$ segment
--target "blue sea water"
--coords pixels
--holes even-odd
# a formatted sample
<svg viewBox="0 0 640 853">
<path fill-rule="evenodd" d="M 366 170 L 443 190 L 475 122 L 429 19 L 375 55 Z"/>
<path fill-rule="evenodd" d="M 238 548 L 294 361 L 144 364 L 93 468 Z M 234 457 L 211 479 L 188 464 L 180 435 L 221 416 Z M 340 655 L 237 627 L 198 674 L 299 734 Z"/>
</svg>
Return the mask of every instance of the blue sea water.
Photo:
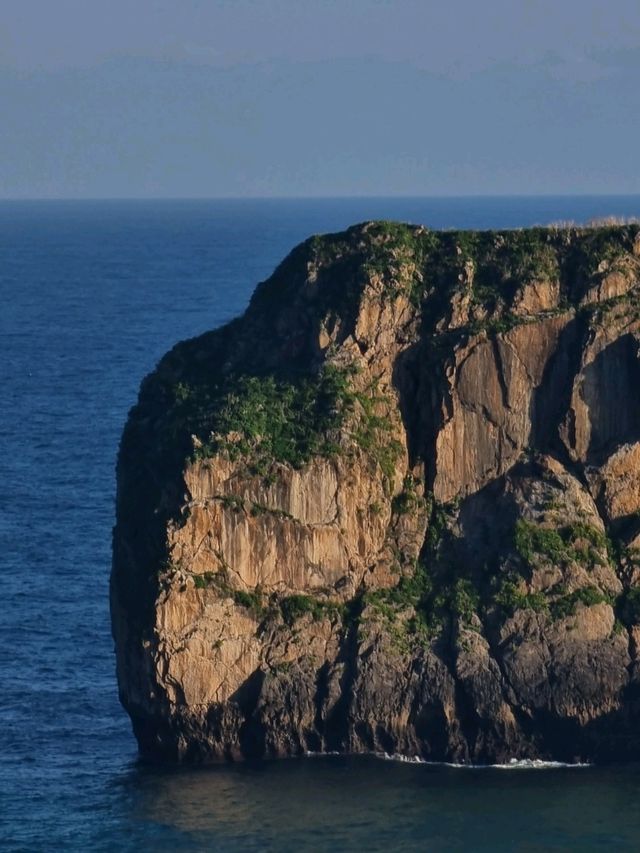
<svg viewBox="0 0 640 853">
<path fill-rule="evenodd" d="M 640 769 L 635 767 L 507 770 L 446 768 L 362 758 L 313 758 L 204 769 L 147 768 L 138 762 L 128 719 L 118 704 L 108 609 L 111 531 L 114 518 L 115 460 L 120 433 L 142 378 L 175 341 L 215 327 L 241 312 L 255 286 L 296 243 L 312 233 L 337 230 L 368 218 L 393 218 L 439 227 L 513 227 L 610 215 L 640 216 L 640 197 L 518 198 L 106 202 L 0 202 L 0 780 L 0 850 L 283 851 L 316 850 L 527 851 L 640 850 Z"/>
</svg>

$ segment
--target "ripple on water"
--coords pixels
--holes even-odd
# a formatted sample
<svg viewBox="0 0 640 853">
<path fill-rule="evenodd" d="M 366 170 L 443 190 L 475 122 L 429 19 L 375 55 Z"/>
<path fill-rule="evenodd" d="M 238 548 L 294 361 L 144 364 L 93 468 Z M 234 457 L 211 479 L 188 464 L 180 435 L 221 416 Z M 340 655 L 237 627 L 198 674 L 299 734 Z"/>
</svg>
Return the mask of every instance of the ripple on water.
<svg viewBox="0 0 640 853">
<path fill-rule="evenodd" d="M 640 845 L 636 771 L 540 769 L 533 773 L 509 773 L 343 758 L 268 763 L 264 765 L 177 771 L 139 767 L 128 720 L 118 704 L 108 609 L 108 583 L 116 453 L 122 427 L 142 377 L 175 342 L 225 322 L 242 310 L 254 288 L 295 244 L 312 233 L 335 230 L 370 218 L 397 218 L 438 227 L 517 226 L 558 219 L 584 220 L 601 214 L 640 214 L 640 199 L 563 199 L 374 199 L 308 202 L 0 203 L 0 366 L 4 404 L 0 412 L 0 697 L 0 848 L 21 850 L 274 850 L 637 849 Z"/>
</svg>

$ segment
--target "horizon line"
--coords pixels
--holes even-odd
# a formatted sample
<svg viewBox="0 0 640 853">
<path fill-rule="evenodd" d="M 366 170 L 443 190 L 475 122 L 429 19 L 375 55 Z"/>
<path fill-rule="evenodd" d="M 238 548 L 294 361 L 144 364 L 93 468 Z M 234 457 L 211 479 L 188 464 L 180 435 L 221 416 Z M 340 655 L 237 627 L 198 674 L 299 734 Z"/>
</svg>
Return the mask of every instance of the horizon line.
<svg viewBox="0 0 640 853">
<path fill-rule="evenodd" d="M 251 201 L 356 201 L 379 200 L 455 200 L 478 199 L 559 199 L 567 198 L 604 199 L 627 199 L 640 198 L 640 191 L 627 193 L 614 192 L 610 193 L 599 192 L 553 193 L 494 193 L 436 194 L 388 194 L 320 195 L 272 195 L 168 196 L 14 196 L 0 197 L 0 203 L 12 202 L 211 202 L 232 201 L 236 202 Z"/>
</svg>

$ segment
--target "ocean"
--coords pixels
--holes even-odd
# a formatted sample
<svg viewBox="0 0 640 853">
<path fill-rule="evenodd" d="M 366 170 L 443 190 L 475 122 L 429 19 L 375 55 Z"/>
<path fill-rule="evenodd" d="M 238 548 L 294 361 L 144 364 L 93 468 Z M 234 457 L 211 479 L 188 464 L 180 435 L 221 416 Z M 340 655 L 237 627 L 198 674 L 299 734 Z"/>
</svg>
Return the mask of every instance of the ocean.
<svg viewBox="0 0 640 853">
<path fill-rule="evenodd" d="M 640 767 L 453 768 L 364 757 L 322 757 L 198 769 L 145 766 L 139 762 L 128 718 L 118 703 L 108 605 L 111 535 L 114 518 L 115 460 L 121 431 L 142 379 L 175 342 L 225 323 L 244 309 L 253 290 L 295 244 L 311 234 L 336 230 L 371 218 L 399 219 L 438 228 L 516 227 L 605 216 L 640 216 L 640 197 L 581 197 L 183 201 L 0 201 L 0 716 L 0 851 L 377 851 L 459 851 L 640 850 Z"/>
</svg>

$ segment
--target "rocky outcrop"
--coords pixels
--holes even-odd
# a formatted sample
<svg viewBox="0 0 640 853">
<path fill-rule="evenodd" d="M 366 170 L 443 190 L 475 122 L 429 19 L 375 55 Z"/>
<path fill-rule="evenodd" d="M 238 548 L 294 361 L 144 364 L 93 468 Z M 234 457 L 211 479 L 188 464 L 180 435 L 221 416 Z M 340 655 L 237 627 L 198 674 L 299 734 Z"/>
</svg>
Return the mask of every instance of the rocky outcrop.
<svg viewBox="0 0 640 853">
<path fill-rule="evenodd" d="M 200 761 L 332 751 L 378 751 L 460 762 L 492 762 L 520 758 L 603 760 L 640 758 L 640 226 L 441 233 L 392 223 L 367 223 L 337 235 L 312 238 L 297 248 L 256 292 L 245 315 L 223 328 L 176 346 L 144 382 L 120 444 L 111 600 L 120 693 L 145 756 Z"/>
</svg>

